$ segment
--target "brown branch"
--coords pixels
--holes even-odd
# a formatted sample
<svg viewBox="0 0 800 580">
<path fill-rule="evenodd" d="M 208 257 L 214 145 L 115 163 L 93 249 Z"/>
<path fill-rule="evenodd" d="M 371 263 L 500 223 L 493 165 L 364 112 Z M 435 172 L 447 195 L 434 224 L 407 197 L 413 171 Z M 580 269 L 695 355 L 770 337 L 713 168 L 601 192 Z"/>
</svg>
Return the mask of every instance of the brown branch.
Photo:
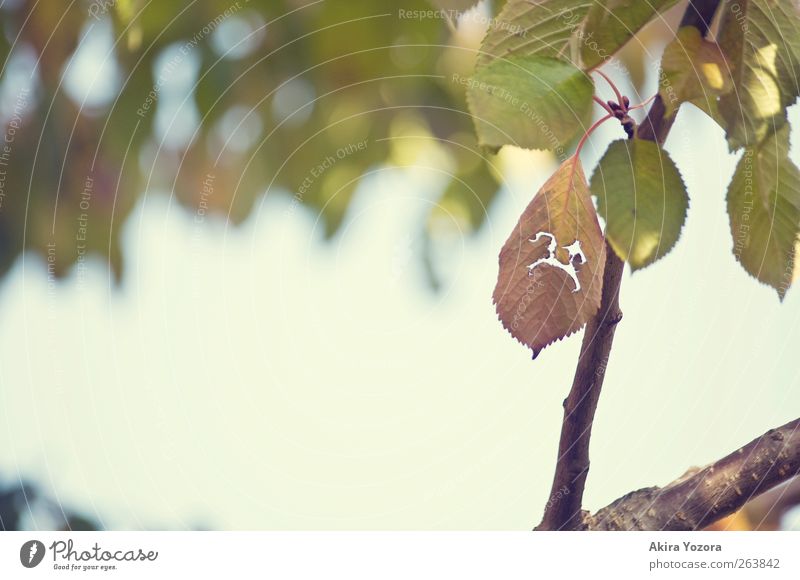
<svg viewBox="0 0 800 580">
<path fill-rule="evenodd" d="M 551 492 L 551 499 L 547 504 L 542 522 L 536 529 L 543 530 L 575 529 L 581 524 L 581 506 L 584 487 L 589 468 L 589 445 L 593 421 L 613 341 L 616 324 L 623 318 L 619 306 L 619 292 L 624 266 L 610 245 L 606 242 L 606 261 L 603 279 L 601 305 L 596 316 L 588 322 L 583 339 L 580 356 L 571 390 L 564 404 L 564 412 L 557 465 Z"/>
<path fill-rule="evenodd" d="M 800 474 L 800 418 L 770 431 L 720 460 L 700 470 L 693 470 L 663 488 L 647 488 L 629 493 L 591 516 L 585 515 L 582 528 L 595 530 L 672 530 L 685 531 L 701 529 L 741 508 L 745 503 L 771 488 Z"/>
<path fill-rule="evenodd" d="M 582 343 L 581 352 L 570 393 L 564 403 L 564 411 L 557 463 L 549 500 L 546 505 L 543 518 L 536 530 L 573 530 L 583 527 L 582 499 L 589 468 L 589 446 L 593 422 L 609 358 L 616 326 L 622 316 L 619 306 L 619 292 L 624 264 L 607 243 L 607 258 L 605 267 L 601 305 L 595 317 L 588 322 Z M 637 131 L 637 137 L 663 143 L 674 121 L 674 115 L 665 118 L 665 107 L 660 95 L 653 103 L 645 120 Z M 695 26 L 705 37 L 721 0 L 693 0 L 688 3 L 679 26 Z"/>
</svg>

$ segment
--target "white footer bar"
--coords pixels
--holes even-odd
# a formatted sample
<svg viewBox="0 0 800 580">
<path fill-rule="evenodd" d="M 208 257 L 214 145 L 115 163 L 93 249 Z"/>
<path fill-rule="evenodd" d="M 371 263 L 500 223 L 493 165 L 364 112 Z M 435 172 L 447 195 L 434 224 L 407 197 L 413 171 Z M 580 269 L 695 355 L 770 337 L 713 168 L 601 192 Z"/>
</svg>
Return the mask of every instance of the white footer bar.
<svg viewBox="0 0 800 580">
<path fill-rule="evenodd" d="M 525 579 L 547 577 L 594 578 L 598 573 L 615 579 L 670 578 L 800 578 L 800 532 L 596 533 L 483 532 L 13 532 L 0 532 L 0 578 L 165 578 L 198 577 L 367 580 L 384 579 Z"/>
</svg>

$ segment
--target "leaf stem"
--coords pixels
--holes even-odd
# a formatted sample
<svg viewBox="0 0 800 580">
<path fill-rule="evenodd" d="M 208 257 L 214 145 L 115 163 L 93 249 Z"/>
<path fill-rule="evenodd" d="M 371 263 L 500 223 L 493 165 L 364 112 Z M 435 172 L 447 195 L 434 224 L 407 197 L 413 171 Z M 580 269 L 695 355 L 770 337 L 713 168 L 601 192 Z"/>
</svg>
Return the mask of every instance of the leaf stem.
<svg viewBox="0 0 800 580">
<path fill-rule="evenodd" d="M 613 112 L 609 106 L 601 99 L 595 95 L 593 95 L 593 100 L 603 108 L 607 113 L 612 114 L 613 114 Z"/>
<path fill-rule="evenodd" d="M 593 71 L 601 76 L 609 84 L 613 91 L 617 99 L 617 103 L 622 103 L 623 98 L 621 93 L 613 81 L 604 73 L 600 69 Z"/>
<path fill-rule="evenodd" d="M 637 105 L 629 107 L 627 110 L 630 111 L 646 107 L 648 105 L 658 97 L 658 94 L 655 94 L 643 102 Z"/>
<path fill-rule="evenodd" d="M 605 116 L 601 118 L 592 125 L 586 132 L 578 143 L 576 150 L 573 156 L 573 159 L 577 159 L 579 155 L 582 148 L 589 137 L 596 129 L 606 121 L 613 118 L 613 114 L 610 113 Z M 573 161 L 573 165 L 576 163 Z"/>
<path fill-rule="evenodd" d="M 591 134 L 601 125 L 606 121 L 614 117 L 613 113 L 609 113 L 595 122 L 584 134 L 580 140 L 572 157 L 572 168 L 571 170 L 568 188 L 571 190 L 578 161 L 581 150 Z"/>
</svg>

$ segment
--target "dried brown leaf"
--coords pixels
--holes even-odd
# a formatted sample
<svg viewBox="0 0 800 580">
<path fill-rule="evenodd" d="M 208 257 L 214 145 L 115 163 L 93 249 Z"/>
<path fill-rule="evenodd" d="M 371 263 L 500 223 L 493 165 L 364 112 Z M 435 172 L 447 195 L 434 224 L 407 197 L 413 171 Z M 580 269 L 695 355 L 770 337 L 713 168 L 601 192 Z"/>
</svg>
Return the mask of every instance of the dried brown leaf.
<svg viewBox="0 0 800 580">
<path fill-rule="evenodd" d="M 532 349 L 535 356 L 544 347 L 579 330 L 597 311 L 601 302 L 602 277 L 605 261 L 605 243 L 580 162 L 576 157 L 566 161 L 542 187 L 522 214 L 516 227 L 500 252 L 498 281 L 493 296 L 499 318 L 505 328 L 519 341 Z"/>
</svg>

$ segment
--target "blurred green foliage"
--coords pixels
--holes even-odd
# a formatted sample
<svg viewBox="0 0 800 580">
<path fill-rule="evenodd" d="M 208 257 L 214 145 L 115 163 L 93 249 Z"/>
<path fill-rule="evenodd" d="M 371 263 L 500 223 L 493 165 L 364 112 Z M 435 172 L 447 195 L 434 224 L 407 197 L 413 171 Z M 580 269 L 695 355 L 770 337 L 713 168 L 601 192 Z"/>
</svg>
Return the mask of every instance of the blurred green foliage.
<svg viewBox="0 0 800 580">
<path fill-rule="evenodd" d="M 188 3 L 141 0 L 78 0 L 69 3 L 16 0 L 0 7 L 2 75 L 0 93 L 6 142 L 0 146 L 0 273 L 4 274 L 24 249 L 42 254 L 53 277 L 65 276 L 75 264 L 94 256 L 107 261 L 118 281 L 123 271 L 119 235 L 123 222 L 145 191 L 167 191 L 191 212 L 214 213 L 234 224 L 244 221 L 262 194 L 293 196 L 298 204 L 318 216 L 326 237 L 335 235 L 362 175 L 377 165 L 414 163 L 419 144 L 434 139 L 446 154 L 452 179 L 418 233 L 430 241 L 442 214 L 455 219 L 462 233 L 479 229 L 498 188 L 493 162 L 476 144 L 472 120 L 466 110 L 463 79 L 471 74 L 486 25 L 504 2 L 483 3 L 477 16 L 455 28 L 455 13 L 474 1 L 379 0 L 198 0 Z"/>
<path fill-rule="evenodd" d="M 392 160 L 392 137 L 410 132 L 474 149 L 471 120 L 464 112 L 463 89 L 447 75 L 470 73 L 479 36 L 470 41 L 454 38 L 455 30 L 447 18 L 421 16 L 433 7 L 422 0 L 390 1 L 201 0 L 190 4 L 139 0 L 101 0 L 64 3 L 23 0 L 2 9 L 6 139 L 14 122 L 0 209 L 0 272 L 4 273 L 23 249 L 41 252 L 54 276 L 64 276 L 74 264 L 93 254 L 108 260 L 117 278 L 122 274 L 119 227 L 146 189 L 170 191 L 187 209 L 215 212 L 234 223 L 245 220 L 259 196 L 268 191 L 289 194 L 321 217 L 326 237 L 337 232 L 360 177 L 368 168 Z M 69 74 L 84 74 L 83 84 L 93 83 L 95 70 L 75 72 L 79 44 L 108 24 L 113 24 L 113 49 L 99 57 L 112 60 L 115 75 L 99 75 L 92 90 L 111 95 L 103 102 L 80 102 L 67 89 Z M 456 178 L 446 195 L 461 208 L 466 224 L 478 226 L 498 187 L 487 170 L 470 160 L 454 170 Z M 159 113 L 176 78 L 189 76 L 188 91 L 179 106 L 192 125 L 183 142 L 166 139 Z M 471 190 L 464 178 L 477 175 L 481 187 Z M 455 152 L 456 166 L 466 156 Z"/>
</svg>

